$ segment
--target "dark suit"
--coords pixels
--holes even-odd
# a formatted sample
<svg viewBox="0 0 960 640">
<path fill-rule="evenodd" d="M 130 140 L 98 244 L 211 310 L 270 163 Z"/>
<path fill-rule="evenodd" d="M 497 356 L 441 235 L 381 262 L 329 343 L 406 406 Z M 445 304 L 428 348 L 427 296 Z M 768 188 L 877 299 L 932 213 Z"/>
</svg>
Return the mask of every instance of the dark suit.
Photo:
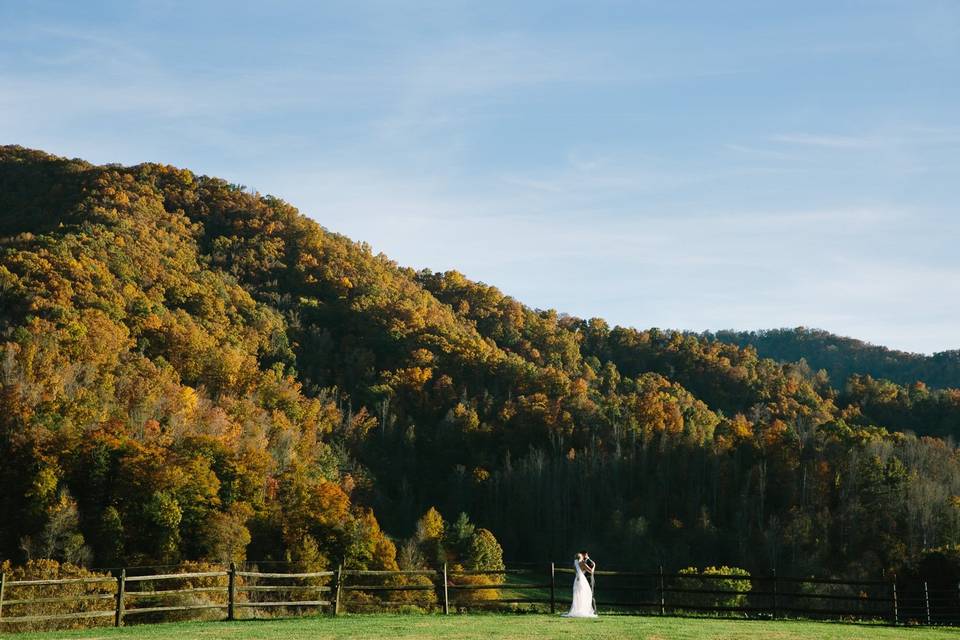
<svg viewBox="0 0 960 640">
<path fill-rule="evenodd" d="M 586 565 L 590 568 L 589 581 L 591 589 L 592 601 L 592 606 L 595 614 L 597 611 L 596 599 L 595 592 L 595 579 L 594 570 L 596 565 L 594 561 L 587 557 L 584 561 Z"/>
</svg>

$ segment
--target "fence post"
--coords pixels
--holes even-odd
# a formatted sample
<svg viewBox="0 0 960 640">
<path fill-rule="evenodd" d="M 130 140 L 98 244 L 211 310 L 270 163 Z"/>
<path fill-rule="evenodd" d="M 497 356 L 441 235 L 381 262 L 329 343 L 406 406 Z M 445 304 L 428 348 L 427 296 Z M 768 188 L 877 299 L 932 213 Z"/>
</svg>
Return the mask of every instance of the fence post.
<svg viewBox="0 0 960 640">
<path fill-rule="evenodd" d="M 929 593 L 928 584 L 925 580 L 923 584 L 924 588 L 924 592 L 925 608 L 927 625 L 931 625 L 931 615 Z"/>
<path fill-rule="evenodd" d="M 336 588 L 334 596 L 335 597 L 334 604 L 334 609 L 333 613 L 335 617 L 339 612 L 341 603 L 343 563 L 338 566 L 336 577 Z"/>
<path fill-rule="evenodd" d="M 556 611 L 555 604 L 556 606 L 555 597 L 555 563 L 551 561 L 550 566 L 550 613 L 554 615 Z"/>
<path fill-rule="evenodd" d="M 331 577 L 329 595 L 331 607 L 332 607 L 330 613 L 336 616 L 336 595 L 338 588 L 339 577 L 338 572 L 334 571 Z"/>
<path fill-rule="evenodd" d="M 0 618 L 2 618 L 2 611 L 4 595 L 6 577 L 4 572 L 0 572 Z"/>
<path fill-rule="evenodd" d="M 227 619 L 231 621 L 235 620 L 236 583 L 236 563 L 231 561 L 228 572 L 228 604 Z"/>
<path fill-rule="evenodd" d="M 665 595 L 664 591 L 665 587 L 663 567 L 662 565 L 659 566 L 658 581 L 659 604 L 660 608 L 660 616 L 665 615 Z"/>
<path fill-rule="evenodd" d="M 449 600 L 448 595 L 447 572 L 447 563 L 445 562 L 443 566 L 443 573 L 442 577 L 443 581 L 443 611 L 445 615 L 449 614 Z"/>
<path fill-rule="evenodd" d="M 892 590 L 892 608 L 893 606 L 892 615 L 892 622 L 895 627 L 899 623 L 898 607 L 898 599 L 896 581 L 895 575 L 891 584 Z"/>
<path fill-rule="evenodd" d="M 115 627 L 119 627 L 123 625 L 123 619 L 125 607 L 125 583 L 126 571 L 123 567 L 117 577 L 116 605 L 115 614 Z"/>
<path fill-rule="evenodd" d="M 778 583 L 777 574 L 775 569 L 773 569 L 772 574 L 772 578 L 773 582 L 772 587 L 773 608 L 772 615 L 773 619 L 778 618 Z"/>
</svg>

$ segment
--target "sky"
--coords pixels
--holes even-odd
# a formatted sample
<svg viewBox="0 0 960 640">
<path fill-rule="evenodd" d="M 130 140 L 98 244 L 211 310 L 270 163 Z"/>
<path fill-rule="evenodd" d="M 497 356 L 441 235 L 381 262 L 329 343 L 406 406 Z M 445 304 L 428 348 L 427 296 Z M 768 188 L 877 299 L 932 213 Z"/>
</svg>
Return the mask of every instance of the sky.
<svg viewBox="0 0 960 640">
<path fill-rule="evenodd" d="M 628 326 L 704 330 L 812 326 L 899 349 L 928 353 L 960 347 L 960 0 L 656 1 L 314 2 L 0 1 L 0 144 L 16 144 L 100 163 L 158 162 L 180 166 L 281 197 L 327 228 L 365 242 L 405 266 L 462 272 L 531 305 Z"/>
</svg>

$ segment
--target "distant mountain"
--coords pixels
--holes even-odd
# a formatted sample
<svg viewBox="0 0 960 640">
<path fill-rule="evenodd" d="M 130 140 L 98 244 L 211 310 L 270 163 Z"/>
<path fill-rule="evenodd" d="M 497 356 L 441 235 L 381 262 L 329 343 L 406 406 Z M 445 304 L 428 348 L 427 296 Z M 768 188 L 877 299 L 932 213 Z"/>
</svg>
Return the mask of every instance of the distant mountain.
<svg viewBox="0 0 960 640">
<path fill-rule="evenodd" d="M 292 559 L 317 568 L 344 560 L 351 566 L 378 568 L 478 562 L 469 549 L 492 549 L 492 537 L 477 527 L 479 548 L 467 537 L 472 521 L 494 533 L 508 559 L 547 561 L 583 546 L 633 568 L 731 564 L 751 570 L 863 576 L 899 568 L 936 546 L 960 544 L 960 455 L 942 436 L 960 436 L 960 393 L 846 375 L 861 368 L 858 350 L 837 350 L 831 377 L 799 364 L 763 357 L 757 349 L 681 332 L 625 328 L 533 308 L 456 272 L 414 271 L 314 222 L 280 199 L 166 165 L 98 166 L 17 147 L 0 147 L 0 558 L 48 557 L 110 566 L 194 559 Z M 776 356 L 821 366 L 814 350 Z"/>
<path fill-rule="evenodd" d="M 743 347 L 753 346 L 760 356 L 783 362 L 796 362 L 803 358 L 813 370 L 826 369 L 834 386 L 842 388 L 850 376 L 857 374 L 886 379 L 905 386 L 920 380 L 931 388 L 960 388 L 960 350 L 943 351 L 930 356 L 889 349 L 852 338 L 835 335 L 824 330 L 800 327 L 793 329 L 776 329 L 749 332 L 725 331 L 704 334 L 704 336 Z"/>
</svg>

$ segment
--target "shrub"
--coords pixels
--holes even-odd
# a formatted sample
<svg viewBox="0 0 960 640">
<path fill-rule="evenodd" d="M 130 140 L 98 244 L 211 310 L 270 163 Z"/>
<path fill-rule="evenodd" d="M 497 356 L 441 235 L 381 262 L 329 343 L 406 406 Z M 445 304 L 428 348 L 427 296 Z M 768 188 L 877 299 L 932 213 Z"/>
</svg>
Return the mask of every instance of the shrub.
<svg viewBox="0 0 960 640">
<path fill-rule="evenodd" d="M 384 599 L 394 602 L 401 602 L 411 606 L 407 608 L 428 609 L 435 608 L 438 602 L 436 589 L 431 589 L 389 592 L 385 592 Z M 386 584 L 390 586 L 429 586 L 433 587 L 434 583 L 430 576 L 422 575 L 402 575 L 389 577 Z"/>
<path fill-rule="evenodd" d="M 752 587 L 750 574 L 747 570 L 735 567 L 722 566 L 718 567 L 708 566 L 702 572 L 693 566 L 683 569 L 678 573 L 691 577 L 678 578 L 677 587 L 685 589 L 696 589 L 726 592 L 730 593 L 680 593 L 678 599 L 682 605 L 693 607 L 741 607 L 746 604 L 748 593 Z"/>
</svg>

